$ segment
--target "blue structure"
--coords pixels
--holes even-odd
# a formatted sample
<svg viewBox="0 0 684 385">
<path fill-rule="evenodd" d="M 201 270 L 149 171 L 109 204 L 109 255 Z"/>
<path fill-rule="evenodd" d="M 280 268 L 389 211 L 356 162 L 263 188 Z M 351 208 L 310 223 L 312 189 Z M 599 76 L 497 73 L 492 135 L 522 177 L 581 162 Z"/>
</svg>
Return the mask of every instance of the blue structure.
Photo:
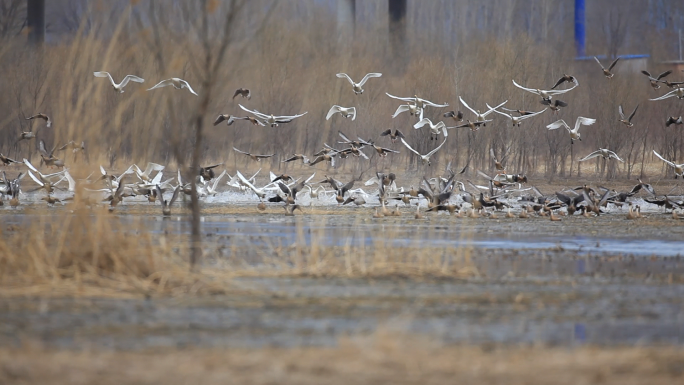
<svg viewBox="0 0 684 385">
<path fill-rule="evenodd" d="M 578 57 L 582 57 L 586 56 L 585 47 L 586 42 L 585 23 L 585 0 L 575 0 L 575 41 L 577 54 L 575 55 Z"/>
</svg>

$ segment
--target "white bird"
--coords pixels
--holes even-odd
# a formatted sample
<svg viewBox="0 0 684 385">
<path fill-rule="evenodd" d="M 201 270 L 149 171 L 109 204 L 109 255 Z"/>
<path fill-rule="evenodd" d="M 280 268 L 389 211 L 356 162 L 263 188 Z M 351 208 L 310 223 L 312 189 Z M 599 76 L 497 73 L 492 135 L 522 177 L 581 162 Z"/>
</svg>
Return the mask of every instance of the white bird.
<svg viewBox="0 0 684 385">
<path fill-rule="evenodd" d="M 448 104 L 444 104 L 442 105 L 431 102 L 425 99 L 418 98 L 415 94 L 414 97 L 400 97 L 394 96 L 388 93 L 386 93 L 389 97 L 407 102 L 413 103 L 416 107 L 423 108 L 427 106 L 436 107 L 448 107 Z"/>
<path fill-rule="evenodd" d="M 517 116 L 512 115 L 512 114 L 501 112 L 497 110 L 492 110 L 495 112 L 502 115 L 507 117 L 512 121 L 512 125 L 515 126 L 517 125 L 519 127 L 521 121 L 538 115 L 546 111 L 549 108 L 545 108 L 544 110 L 537 112 L 525 115 Z M 486 104 L 488 108 L 492 109 L 491 108 L 488 104 Z"/>
<path fill-rule="evenodd" d="M 273 185 L 270 183 L 265 186 L 261 188 L 256 187 L 239 172 L 241 171 L 236 171 L 236 173 L 242 184 L 243 184 L 250 189 L 261 199 L 265 198 L 267 192 L 272 191 L 274 190 L 267 187 Z"/>
<path fill-rule="evenodd" d="M 380 73 L 367 73 L 359 83 L 355 83 L 346 73 L 339 73 L 335 75 L 339 78 L 346 78 L 351 84 L 356 95 L 364 93 L 362 86 L 367 82 L 368 79 L 373 78 L 381 77 L 383 75 Z"/>
<path fill-rule="evenodd" d="M 445 137 L 445 140 L 437 147 L 428 153 L 424 155 L 421 154 L 409 146 L 403 138 L 401 138 L 402 143 L 411 151 L 417 155 L 422 159 L 423 163 L 427 163 L 428 165 L 432 164 L 430 162 L 430 157 L 435 153 L 445 144 L 447 139 Z"/>
<path fill-rule="evenodd" d="M 513 79 L 513 84 L 517 87 L 521 89 L 532 93 L 538 95 L 542 97 L 542 101 L 550 102 L 553 96 L 561 94 L 568 92 L 572 90 L 578 86 L 578 82 L 576 80 L 574 86 L 570 88 L 562 90 L 549 90 L 533 89 L 524 87 L 518 84 Z"/>
<path fill-rule="evenodd" d="M 430 129 L 431 135 L 431 140 L 436 138 L 440 133 L 440 129 L 443 134 L 446 138 L 448 136 L 447 127 L 443 121 L 438 122 L 437 124 L 433 124 L 433 122 L 428 118 L 424 118 L 413 126 L 416 130 L 426 125 L 428 125 Z"/>
<path fill-rule="evenodd" d="M 553 130 L 562 127 L 566 128 L 570 134 L 571 138 L 571 143 L 574 143 L 574 140 L 581 140 L 581 136 L 579 132 L 580 125 L 591 125 L 595 123 L 597 119 L 593 119 L 584 117 L 578 117 L 576 121 L 574 129 L 571 129 L 563 119 L 559 120 L 546 126 L 549 130 Z"/>
<path fill-rule="evenodd" d="M 601 149 L 595 151 L 591 153 L 585 157 L 579 160 L 580 162 L 584 161 L 600 156 L 607 160 L 611 159 L 612 158 L 617 160 L 621 162 L 624 162 L 616 153 L 610 150 L 601 148 Z"/>
<path fill-rule="evenodd" d="M 486 126 L 486 118 L 488 115 L 495 111 L 506 103 L 507 103 L 507 100 L 502 103 L 499 105 L 493 108 L 488 105 L 486 106 L 490 109 L 484 113 L 480 113 L 480 110 L 476 111 L 473 109 L 459 96 L 460 103 L 472 112 L 477 116 L 476 121 L 481 122 L 485 122 L 482 126 Z"/>
<path fill-rule="evenodd" d="M 147 182 L 150 182 L 152 178 L 151 176 L 152 172 L 157 171 L 160 173 L 164 170 L 165 166 L 150 162 L 149 161 L 144 172 L 135 164 L 131 166 L 133 170 L 140 180 Z M 124 173 L 125 175 L 128 171 Z M 153 184 L 160 183 L 157 182 Z"/>
<path fill-rule="evenodd" d="M 192 88 L 187 81 L 179 78 L 171 78 L 169 79 L 163 80 L 151 88 L 146 91 L 149 91 L 158 88 L 160 88 L 168 86 L 172 86 L 177 89 L 187 88 L 191 93 L 197 96 L 198 95 Z"/>
<path fill-rule="evenodd" d="M 239 107 L 245 111 L 250 113 L 254 115 L 268 124 L 272 127 L 276 127 L 280 123 L 288 123 L 297 118 L 303 116 L 309 112 L 304 112 L 304 113 L 291 116 L 276 116 L 272 114 L 270 115 L 264 114 L 256 110 L 250 110 L 239 104 Z"/>
<path fill-rule="evenodd" d="M 213 181 L 206 181 L 202 178 L 199 179 L 203 185 L 198 189 L 198 193 L 201 196 L 213 195 L 217 194 L 217 186 L 219 182 L 226 174 L 226 170 L 224 170 L 218 177 L 213 179 Z"/>
<path fill-rule="evenodd" d="M 654 150 L 653 149 L 653 153 L 659 158 L 667 164 L 673 167 L 675 172 L 675 180 L 679 176 L 684 176 L 684 163 L 679 165 L 674 163 L 674 162 L 667 160 L 664 158 Z"/>
<path fill-rule="evenodd" d="M 340 105 L 333 105 L 327 114 L 326 119 L 327 120 L 329 120 L 334 114 L 339 113 L 344 117 L 347 118 L 352 117 L 352 121 L 355 120 L 356 116 L 356 111 L 355 107 L 347 107 L 349 108 L 338 106 Z"/>
<path fill-rule="evenodd" d="M 400 114 L 400 113 L 408 111 L 409 112 L 411 116 L 417 116 L 419 120 L 419 121 L 423 119 L 423 108 L 418 107 L 414 104 L 403 104 L 401 105 L 400 105 L 392 116 L 392 118 L 394 118 Z"/>
<path fill-rule="evenodd" d="M 135 81 L 133 82 L 143 83 L 144 79 L 141 78 L 134 75 L 129 75 L 125 76 L 121 83 L 117 84 L 114 81 L 110 73 L 102 71 L 103 72 L 94 72 L 94 76 L 99 77 L 108 77 L 114 90 L 120 93 L 124 93 L 123 88 L 127 85 L 129 81 Z"/>
<path fill-rule="evenodd" d="M 675 96 L 680 99 L 684 99 L 684 88 L 677 88 L 673 90 L 660 97 L 654 99 L 650 99 L 648 100 L 655 101 L 662 100 Z"/>
</svg>

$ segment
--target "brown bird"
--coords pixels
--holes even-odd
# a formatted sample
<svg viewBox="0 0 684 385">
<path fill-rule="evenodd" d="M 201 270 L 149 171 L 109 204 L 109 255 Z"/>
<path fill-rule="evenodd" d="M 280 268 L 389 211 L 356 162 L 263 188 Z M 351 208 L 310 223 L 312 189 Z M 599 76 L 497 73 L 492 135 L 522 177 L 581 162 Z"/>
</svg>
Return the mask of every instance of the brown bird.
<svg viewBox="0 0 684 385">
<path fill-rule="evenodd" d="M 222 163 L 214 165 L 205 167 L 200 167 L 199 171 L 199 175 L 206 181 L 208 181 L 214 178 L 215 177 L 215 173 L 213 169 L 223 164 L 224 163 Z"/>
<path fill-rule="evenodd" d="M 647 71 L 642 69 L 641 73 L 645 75 L 649 78 L 650 82 L 650 84 L 653 88 L 654 89 L 659 89 L 660 87 L 659 83 L 661 79 L 667 76 L 673 72 L 672 70 L 669 70 L 662 73 L 656 78 L 652 77 L 652 75 Z"/>
<path fill-rule="evenodd" d="M 283 162 L 289 162 L 297 160 L 302 160 L 303 165 L 304 164 L 306 164 L 310 163 L 310 161 L 308 157 L 302 154 L 292 154 L 294 155 L 289 158 L 282 161 Z"/>
<path fill-rule="evenodd" d="M 503 159 L 499 160 L 497 160 L 497 159 L 492 148 L 490 148 L 490 154 L 495 163 L 495 167 L 499 174 L 505 174 L 505 168 L 502 163 Z"/>
<path fill-rule="evenodd" d="M 620 57 L 617 57 L 611 64 L 607 69 L 602 65 L 598 58 L 594 56 L 594 58 L 599 65 L 601 66 L 604 76 L 609 79 L 613 77 L 614 75 L 611 71 L 619 60 L 620 60 Z"/>
<path fill-rule="evenodd" d="M 668 127 L 673 124 L 678 125 L 682 125 L 683 123 L 682 117 L 681 116 L 677 117 L 674 117 L 670 116 L 667 120 L 665 124 Z"/>
<path fill-rule="evenodd" d="M 460 110 L 456 112 L 454 111 L 450 111 L 443 114 L 444 117 L 450 117 L 454 119 L 454 120 L 458 122 L 462 122 L 463 120 L 464 115 L 463 114 Z"/>
<path fill-rule="evenodd" d="M 239 150 L 234 147 L 232 148 L 237 152 L 248 156 L 253 160 L 259 162 L 263 159 L 269 158 L 275 155 L 276 154 L 264 155 L 257 155 L 246 152 Z"/>
<path fill-rule="evenodd" d="M 392 143 L 393 143 L 399 138 L 407 138 L 397 129 L 393 130 L 391 129 L 387 129 L 380 134 L 380 136 L 388 136 L 389 134 Z"/>
<path fill-rule="evenodd" d="M 569 105 L 568 104 L 560 100 L 556 99 L 552 101 L 548 100 L 543 100 L 542 99 L 541 104 L 546 105 L 555 113 L 557 113 L 562 107 L 566 107 Z"/>
<path fill-rule="evenodd" d="M 628 118 L 625 117 L 624 112 L 622 105 L 619 105 L 619 113 L 620 117 L 619 122 L 623 123 L 624 124 L 628 127 L 632 127 L 634 123 L 630 123 L 635 114 L 639 106 L 637 103 L 637 105 L 633 111 L 629 116 Z"/>
<path fill-rule="evenodd" d="M 294 210 L 300 209 L 298 210 L 302 211 L 302 210 L 299 205 L 294 204 L 293 206 L 292 204 L 290 205 L 283 206 L 286 212 L 286 215 L 290 216 L 294 216 Z"/>
<path fill-rule="evenodd" d="M 19 137 L 17 141 L 17 143 L 22 140 L 28 140 L 36 138 L 36 134 L 30 131 L 26 132 L 22 132 Z"/>
<path fill-rule="evenodd" d="M 251 95 L 250 90 L 242 88 L 240 88 L 235 91 L 235 92 L 232 99 L 239 95 L 243 97 L 244 98 L 251 99 Z"/>
<path fill-rule="evenodd" d="M 486 125 L 487 122 L 491 122 L 493 120 L 488 120 L 471 122 L 470 120 L 466 120 L 467 123 L 453 127 L 448 127 L 451 128 L 459 128 L 468 127 L 471 131 L 475 131 L 479 130 L 480 126 Z"/>
<path fill-rule="evenodd" d="M 315 166 L 314 165 L 323 161 L 329 162 L 334 168 L 335 166 L 335 154 L 329 155 L 331 154 L 327 153 L 318 156 L 312 161 L 308 164 L 311 166 Z"/>
<path fill-rule="evenodd" d="M 565 82 L 574 83 L 576 83 L 576 80 L 574 76 L 563 74 L 563 76 L 557 81 L 553 87 L 551 87 L 552 90 L 556 88 L 558 86 Z"/>
<path fill-rule="evenodd" d="M 5 156 L 1 153 L 0 154 L 0 162 L 1 162 L 6 166 L 12 163 L 18 163 L 18 162 L 10 158 Z"/>
<path fill-rule="evenodd" d="M 45 163 L 46 166 L 51 167 L 56 167 L 60 168 L 64 167 L 64 162 L 59 159 L 53 156 L 55 149 L 54 147 L 49 153 L 46 149 L 45 142 L 41 139 L 39 142 L 39 146 L 38 150 L 40 153 L 41 159 L 41 163 Z"/>
<path fill-rule="evenodd" d="M 47 204 L 51 206 L 58 202 L 61 202 L 61 200 L 57 198 L 55 198 L 50 195 L 47 196 L 40 199 L 43 200 L 47 202 Z"/>
<path fill-rule="evenodd" d="M 51 120 L 47 115 L 42 113 L 39 113 L 30 117 L 26 118 L 26 120 L 32 120 L 37 118 L 42 119 L 46 121 L 46 127 L 51 127 L 52 122 L 51 121 Z"/>
<path fill-rule="evenodd" d="M 260 211 L 265 211 L 267 206 L 266 205 L 263 201 L 261 202 L 257 205 L 257 209 Z"/>
</svg>

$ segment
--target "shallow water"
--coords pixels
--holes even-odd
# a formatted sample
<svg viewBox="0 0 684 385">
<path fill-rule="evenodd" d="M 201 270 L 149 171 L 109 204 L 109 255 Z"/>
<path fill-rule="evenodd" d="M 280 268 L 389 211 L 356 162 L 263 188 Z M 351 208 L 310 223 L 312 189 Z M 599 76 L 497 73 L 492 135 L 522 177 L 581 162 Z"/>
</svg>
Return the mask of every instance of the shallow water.
<svg viewBox="0 0 684 385">
<path fill-rule="evenodd" d="M 589 219 L 578 216 L 554 223 L 544 218 L 517 219 L 470 219 L 441 214 L 427 214 L 425 220 L 413 220 L 414 208 L 400 208 L 404 216 L 373 219 L 369 208 L 326 206 L 305 209 L 294 217 L 286 216 L 278 204 L 269 207 L 266 213 L 258 213 L 253 203 L 227 207 L 222 203 L 205 203 L 202 225 L 206 244 L 238 247 L 234 255 L 229 247 L 204 262 L 206 268 L 219 268 L 221 257 L 240 258 L 253 265 L 261 262 L 247 251 L 254 248 L 297 244 L 411 248 L 427 244 L 440 247 L 468 249 L 480 275 L 470 279 L 363 279 L 255 278 L 237 280 L 237 285 L 259 294 L 203 298 L 119 300 L 89 299 L 0 299 L 0 345 L 17 345 L 36 339 L 49 346 L 64 348 L 88 348 L 143 349 L 164 346 L 267 346 L 334 345 L 340 336 L 372 333 L 385 328 L 424 334 L 444 343 L 544 343 L 566 345 L 583 344 L 684 344 L 684 285 L 666 278 L 684 275 L 684 221 L 676 221 L 657 210 L 647 211 L 642 221 L 627 221 L 619 210 Z M 163 220 L 157 207 L 143 203 L 125 205 L 112 214 L 112 219 L 130 223 L 143 221 L 148 230 L 161 234 L 188 234 L 187 213 Z M 26 225 L 38 220 L 55 225 L 67 207 L 46 208 L 2 212 L 5 225 Z"/>
</svg>

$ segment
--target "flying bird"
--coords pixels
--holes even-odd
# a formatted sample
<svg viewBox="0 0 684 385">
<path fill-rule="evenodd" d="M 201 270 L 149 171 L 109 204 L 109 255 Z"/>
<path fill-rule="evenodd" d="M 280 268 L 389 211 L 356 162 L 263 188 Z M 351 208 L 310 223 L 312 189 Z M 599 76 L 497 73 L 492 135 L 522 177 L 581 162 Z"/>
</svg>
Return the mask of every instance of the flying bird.
<svg viewBox="0 0 684 385">
<path fill-rule="evenodd" d="M 518 126 L 519 128 L 521 121 L 538 115 L 546 111 L 546 107 L 544 110 L 538 112 L 532 113 L 522 114 L 519 116 L 513 116 L 512 114 L 501 112 L 497 110 L 492 110 L 495 112 L 504 116 L 508 117 L 511 121 L 513 126 Z M 491 108 L 488 104 L 486 104 L 488 108 L 492 109 Z"/>
<path fill-rule="evenodd" d="M 346 73 L 339 73 L 335 75 L 339 78 L 345 78 L 351 83 L 353 90 L 356 95 L 364 93 L 363 85 L 371 78 L 375 78 L 383 76 L 381 73 L 367 73 L 359 83 L 355 83 Z"/>
<path fill-rule="evenodd" d="M 150 87 L 147 91 L 168 86 L 172 86 L 177 89 L 187 88 L 191 93 L 197 96 L 198 95 L 192 88 L 187 81 L 179 78 L 171 78 L 169 79 L 163 80 L 151 88 Z"/>
<path fill-rule="evenodd" d="M 295 119 L 305 115 L 308 112 L 291 116 L 276 116 L 272 114 L 270 115 L 264 114 L 256 110 L 250 110 L 239 104 L 239 107 L 245 111 L 252 114 L 264 122 L 268 124 L 272 127 L 276 127 L 280 124 L 289 123 Z"/>
<path fill-rule="evenodd" d="M 620 59 L 620 57 L 617 57 L 611 64 L 607 69 L 604 67 L 596 56 L 594 56 L 595 61 L 601 66 L 604 76 L 609 79 L 613 77 L 614 75 L 611 71 L 616 64 Z"/>
<path fill-rule="evenodd" d="M 635 114 L 639 106 L 638 104 L 633 111 L 629 116 L 630 117 L 625 117 L 624 112 L 622 105 L 619 105 L 619 113 L 620 117 L 619 122 L 620 122 L 629 127 L 633 127 L 633 123 L 631 123 L 631 121 Z"/>
<path fill-rule="evenodd" d="M 264 155 L 259 155 L 253 154 L 236 149 L 238 148 L 233 147 L 234 151 L 245 155 L 250 157 L 253 160 L 259 162 L 263 159 L 269 158 L 275 155 L 276 154 Z"/>
<path fill-rule="evenodd" d="M 565 74 L 563 74 L 563 75 L 554 85 L 551 89 L 552 90 L 559 86 L 560 85 L 565 82 L 574 83 L 579 86 L 577 79 L 573 76 Z"/>
<path fill-rule="evenodd" d="M 684 176 L 684 163 L 679 165 L 675 163 L 664 158 L 654 150 L 653 149 L 653 153 L 664 162 L 670 166 L 674 168 L 675 174 L 675 179 L 677 179 L 679 175 L 680 176 Z"/>
<path fill-rule="evenodd" d="M 139 83 L 144 83 L 144 79 L 141 78 L 134 75 L 126 75 L 119 85 L 115 83 L 111 75 L 107 72 L 102 71 L 100 72 L 94 72 L 94 76 L 99 77 L 105 77 L 109 78 L 111 84 L 115 91 L 120 93 L 124 93 L 123 88 L 131 81 Z"/>
<path fill-rule="evenodd" d="M 602 157 L 606 160 L 613 159 L 615 159 L 621 162 L 624 162 L 616 153 L 610 150 L 601 148 L 601 149 L 595 151 L 591 153 L 583 158 L 579 160 L 580 162 L 588 160 L 597 157 L 601 156 Z"/>
<path fill-rule="evenodd" d="M 46 124 L 46 127 L 51 127 L 52 122 L 50 118 L 45 114 L 41 113 L 37 113 L 39 114 L 34 115 L 25 119 L 30 120 L 32 120 L 37 118 L 45 120 Z"/>
<path fill-rule="evenodd" d="M 441 131 L 446 138 L 448 135 L 447 128 L 443 121 L 437 122 L 439 123 L 433 124 L 429 118 L 424 118 L 413 126 L 416 130 L 426 125 L 428 125 L 430 129 L 431 134 L 430 139 L 432 140 L 437 138 Z"/>
<path fill-rule="evenodd" d="M 571 137 L 571 144 L 574 144 L 574 140 L 581 140 L 581 136 L 579 130 L 581 125 L 591 125 L 595 123 L 597 119 L 593 119 L 584 117 L 578 117 L 576 121 L 575 125 L 572 130 L 563 119 L 559 120 L 546 126 L 550 130 L 557 129 L 561 127 L 565 127 L 569 133 Z"/>
<path fill-rule="evenodd" d="M 441 108 L 448 107 L 448 104 L 439 104 L 431 102 L 425 99 L 420 98 L 415 95 L 412 97 L 397 97 L 390 94 L 386 93 L 389 97 L 399 100 L 407 102 L 412 103 L 417 107 L 422 109 L 428 106 Z"/>
<path fill-rule="evenodd" d="M 449 111 L 443 114 L 444 117 L 450 117 L 454 119 L 454 120 L 458 122 L 462 122 L 464 117 L 463 112 L 459 110 L 459 111 L 456 112 L 452 110 L 453 111 Z"/>
<path fill-rule="evenodd" d="M 566 93 L 572 90 L 578 86 L 578 84 L 576 81 L 574 86 L 564 90 L 549 90 L 533 89 L 521 86 L 513 80 L 513 84 L 517 87 L 525 91 L 538 95 L 542 98 L 542 102 L 546 102 L 550 103 L 553 96 L 554 96 Z"/>
<path fill-rule="evenodd" d="M 479 122 L 483 122 L 483 126 L 486 126 L 486 117 L 493 112 L 498 108 L 502 107 L 508 100 L 505 101 L 497 106 L 492 108 L 488 105 L 489 110 L 484 113 L 480 113 L 479 109 L 476 111 L 473 109 L 459 96 L 459 99 L 461 103 L 462 104 L 473 113 L 475 114 L 477 118 L 475 119 Z"/>
<path fill-rule="evenodd" d="M 381 135 L 379 136 L 389 136 L 391 140 L 392 144 L 393 143 L 399 138 L 405 138 L 405 137 L 402 132 L 397 129 L 391 130 L 393 129 L 388 129 L 379 134 Z"/>
<path fill-rule="evenodd" d="M 684 99 L 684 88 L 677 88 L 673 90 L 660 97 L 652 99 L 648 99 L 652 101 L 657 101 L 666 99 L 672 97 L 676 97 L 681 100 Z"/>
<path fill-rule="evenodd" d="M 236 90 L 232 98 L 233 99 L 237 96 L 239 95 L 249 100 L 250 98 L 251 100 L 251 95 L 250 90 L 242 88 L 240 88 Z"/>
<path fill-rule="evenodd" d="M 342 115 L 343 117 L 347 118 L 351 117 L 353 122 L 354 119 L 355 121 L 356 115 L 356 108 L 354 107 L 347 107 L 349 108 L 342 107 L 338 105 L 333 105 L 329 111 L 326 116 L 326 120 L 329 120 L 334 114 L 338 113 Z"/>
<path fill-rule="evenodd" d="M 653 89 L 659 89 L 660 87 L 659 83 L 661 79 L 667 76 L 673 72 L 672 70 L 669 70 L 662 73 L 655 78 L 647 71 L 642 69 L 641 73 L 645 75 L 649 78 L 650 82 L 650 86 L 651 85 Z"/>
<path fill-rule="evenodd" d="M 429 152 L 427 154 L 423 155 L 419 153 L 415 150 L 402 138 L 401 137 L 401 142 L 412 152 L 419 156 L 421 159 L 423 163 L 427 163 L 429 167 L 430 164 L 431 166 L 430 157 L 433 155 L 445 144 L 447 139 L 445 138 L 443 142 L 437 147 Z"/>
<path fill-rule="evenodd" d="M 682 125 L 683 123 L 682 116 L 676 117 L 669 116 L 665 124 L 667 128 L 668 127 L 673 124 L 678 125 Z"/>
</svg>

